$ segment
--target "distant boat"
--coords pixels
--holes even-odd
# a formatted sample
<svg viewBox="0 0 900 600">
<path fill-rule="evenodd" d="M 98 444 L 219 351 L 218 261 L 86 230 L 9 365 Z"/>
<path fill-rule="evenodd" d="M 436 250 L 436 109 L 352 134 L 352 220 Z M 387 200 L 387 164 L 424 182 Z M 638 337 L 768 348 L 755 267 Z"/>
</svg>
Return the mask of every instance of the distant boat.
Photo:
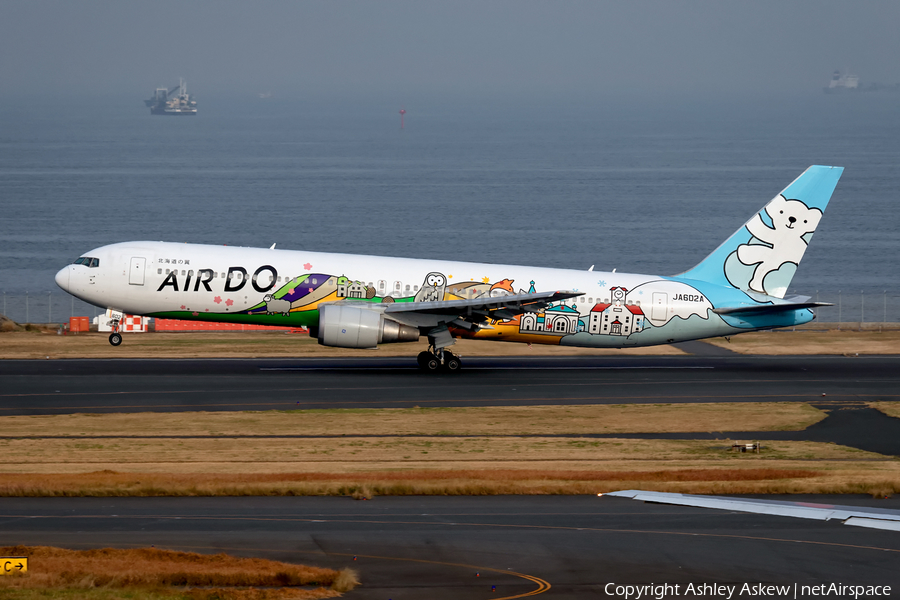
<svg viewBox="0 0 900 600">
<path fill-rule="evenodd" d="M 183 79 L 180 79 L 179 84 L 171 89 L 164 88 L 157 88 L 153 97 L 143 102 L 151 109 L 151 114 L 156 115 L 186 116 L 197 114 L 197 103 L 187 91 L 186 84 Z"/>
<path fill-rule="evenodd" d="M 839 70 L 835 70 L 829 83 L 823 90 L 826 93 L 832 94 L 836 93 L 857 92 L 896 92 L 900 91 L 900 84 L 884 84 L 876 82 L 872 82 L 862 86 L 858 76 L 850 74 L 849 72 L 842 74 Z"/>
<path fill-rule="evenodd" d="M 859 77 L 848 73 L 842 74 L 839 70 L 835 70 L 829 83 L 823 90 L 827 93 L 840 93 L 840 92 L 857 90 L 859 87 Z"/>
</svg>

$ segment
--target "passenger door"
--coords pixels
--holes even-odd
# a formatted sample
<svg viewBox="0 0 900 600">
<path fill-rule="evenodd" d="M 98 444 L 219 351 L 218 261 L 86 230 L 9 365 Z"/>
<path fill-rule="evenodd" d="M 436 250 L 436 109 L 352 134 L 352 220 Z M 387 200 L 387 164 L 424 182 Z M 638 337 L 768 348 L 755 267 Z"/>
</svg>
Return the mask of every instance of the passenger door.
<svg viewBox="0 0 900 600">
<path fill-rule="evenodd" d="M 654 321 L 665 321 L 667 317 L 667 293 L 663 292 L 654 292 L 652 296 L 653 304 L 651 310 L 651 319 Z"/>
<path fill-rule="evenodd" d="M 144 285 L 144 275 L 146 260 L 144 257 L 132 257 L 130 265 L 129 282 L 130 285 Z"/>
</svg>

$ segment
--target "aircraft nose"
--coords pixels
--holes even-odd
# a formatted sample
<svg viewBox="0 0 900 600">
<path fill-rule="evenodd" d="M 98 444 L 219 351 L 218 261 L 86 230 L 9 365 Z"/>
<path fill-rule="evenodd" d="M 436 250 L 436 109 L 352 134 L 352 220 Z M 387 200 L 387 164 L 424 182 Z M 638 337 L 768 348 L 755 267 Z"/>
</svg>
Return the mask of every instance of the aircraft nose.
<svg viewBox="0 0 900 600">
<path fill-rule="evenodd" d="M 56 274 L 55 279 L 58 286 L 62 289 L 68 292 L 70 272 L 70 265 L 67 265 Z"/>
</svg>

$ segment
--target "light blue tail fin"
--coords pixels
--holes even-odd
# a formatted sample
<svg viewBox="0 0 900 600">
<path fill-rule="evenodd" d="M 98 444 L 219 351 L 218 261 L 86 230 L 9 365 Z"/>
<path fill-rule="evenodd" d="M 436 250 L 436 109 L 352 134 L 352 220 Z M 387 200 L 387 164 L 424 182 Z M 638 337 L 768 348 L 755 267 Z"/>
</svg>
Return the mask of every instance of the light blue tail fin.
<svg viewBox="0 0 900 600">
<path fill-rule="evenodd" d="M 702 281 L 783 298 L 843 171 L 843 167 L 811 166 L 698 265 L 675 277 Z"/>
</svg>

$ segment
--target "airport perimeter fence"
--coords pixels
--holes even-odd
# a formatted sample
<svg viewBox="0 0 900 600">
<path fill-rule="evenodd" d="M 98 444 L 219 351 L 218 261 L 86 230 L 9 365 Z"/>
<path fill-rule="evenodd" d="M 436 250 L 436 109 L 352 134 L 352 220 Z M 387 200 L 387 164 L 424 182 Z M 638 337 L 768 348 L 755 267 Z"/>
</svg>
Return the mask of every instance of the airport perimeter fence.
<svg viewBox="0 0 900 600">
<path fill-rule="evenodd" d="M 840 291 L 817 292 L 811 297 L 811 301 L 827 302 L 834 305 L 816 309 L 816 319 L 808 328 L 820 323 L 824 326 L 843 329 L 868 329 L 879 328 L 900 329 L 900 290 L 871 291 L 847 293 Z M 72 316 L 88 316 L 91 320 L 106 311 L 81 301 L 68 294 L 59 292 L 48 292 L 2 293 L 2 314 L 18 323 L 49 324 L 67 323 Z"/>
</svg>

